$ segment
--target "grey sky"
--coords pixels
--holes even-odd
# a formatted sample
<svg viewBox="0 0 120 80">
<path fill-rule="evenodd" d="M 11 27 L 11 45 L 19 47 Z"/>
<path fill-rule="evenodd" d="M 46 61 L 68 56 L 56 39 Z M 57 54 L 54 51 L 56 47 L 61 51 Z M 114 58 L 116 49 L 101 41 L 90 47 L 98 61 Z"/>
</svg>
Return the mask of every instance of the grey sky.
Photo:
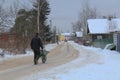
<svg viewBox="0 0 120 80">
<path fill-rule="evenodd" d="M 82 4 L 84 0 L 49 0 L 50 4 L 51 12 L 49 16 L 49 20 L 52 20 L 52 26 L 56 26 L 60 31 L 68 32 L 71 31 L 72 23 L 77 21 L 79 17 L 79 14 L 81 10 Z M 103 15 L 110 14 L 115 14 L 120 17 L 120 0 L 87 0 L 90 2 L 90 6 L 95 7 L 97 9 L 98 13 Z M 22 6 L 23 7 L 29 6 L 29 7 L 33 4 L 30 4 L 30 1 L 32 0 L 16 0 L 18 1 L 14 0 L 5 0 L 4 3 L 3 7 L 4 6 L 6 6 L 6 7 L 12 4 L 14 3 L 12 2 L 16 2 L 17 6 L 20 6 L 20 1 Z M 0 2 L 2 1 L 4 0 L 0 0 Z"/>
<path fill-rule="evenodd" d="M 72 22 L 76 22 L 78 20 L 80 11 L 81 11 L 82 4 L 84 0 L 49 0 L 50 4 L 51 12 L 49 19 L 52 20 L 52 26 L 56 26 L 60 31 L 66 32 L 71 31 Z M 109 14 L 115 14 L 119 16 L 120 16 L 120 0 L 89 0 L 90 6 L 95 7 L 99 13 L 100 14 L 104 15 Z"/>
</svg>

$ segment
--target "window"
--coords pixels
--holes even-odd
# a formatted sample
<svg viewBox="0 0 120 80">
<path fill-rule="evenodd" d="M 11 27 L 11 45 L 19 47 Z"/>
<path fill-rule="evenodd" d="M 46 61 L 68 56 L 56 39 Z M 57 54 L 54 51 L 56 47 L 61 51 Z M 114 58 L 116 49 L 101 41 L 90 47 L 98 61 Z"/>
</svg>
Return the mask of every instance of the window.
<svg viewBox="0 0 120 80">
<path fill-rule="evenodd" d="M 102 35 L 100 35 L 96 37 L 98 38 L 96 39 L 102 39 Z"/>
</svg>

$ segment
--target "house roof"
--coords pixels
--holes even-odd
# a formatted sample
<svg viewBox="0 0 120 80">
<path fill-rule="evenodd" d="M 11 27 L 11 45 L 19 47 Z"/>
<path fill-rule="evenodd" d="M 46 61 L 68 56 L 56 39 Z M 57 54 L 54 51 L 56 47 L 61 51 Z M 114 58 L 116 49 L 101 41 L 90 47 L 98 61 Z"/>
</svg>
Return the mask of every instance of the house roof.
<svg viewBox="0 0 120 80">
<path fill-rule="evenodd" d="M 76 37 L 83 37 L 83 32 L 81 31 L 77 32 L 74 33 L 76 33 Z"/>
<path fill-rule="evenodd" d="M 109 28 L 107 23 L 108 23 L 107 19 L 90 19 L 86 22 L 88 22 L 88 27 L 90 34 L 97 34 L 101 33 L 102 34 L 109 33 L 109 29 L 108 31 Z"/>
<path fill-rule="evenodd" d="M 112 19 L 109 23 L 110 30 L 109 31 L 111 32 L 120 31 L 120 19 Z"/>
<path fill-rule="evenodd" d="M 117 30 L 118 31 L 120 31 L 120 19 L 114 19 L 110 20 L 106 19 L 89 19 L 88 21 L 87 19 L 89 32 L 91 34 L 107 34 L 111 32 L 113 32 Z"/>
<path fill-rule="evenodd" d="M 66 36 L 71 36 L 71 33 L 61 33 L 61 35 Z"/>
</svg>

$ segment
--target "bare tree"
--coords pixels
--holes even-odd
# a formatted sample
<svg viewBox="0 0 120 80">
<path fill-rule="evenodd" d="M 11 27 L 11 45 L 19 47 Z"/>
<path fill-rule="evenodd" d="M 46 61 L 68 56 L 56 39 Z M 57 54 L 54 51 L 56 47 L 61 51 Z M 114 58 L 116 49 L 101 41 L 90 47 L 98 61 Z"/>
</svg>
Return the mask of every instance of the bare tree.
<svg viewBox="0 0 120 80">
<path fill-rule="evenodd" d="M 84 31 L 84 35 L 87 35 L 87 20 L 90 19 L 96 18 L 97 14 L 96 13 L 96 9 L 95 8 L 91 8 L 90 4 L 89 4 L 88 0 L 84 0 L 83 7 L 83 9 L 81 13 L 80 14 L 80 19 L 79 17 L 81 24 L 82 22 L 82 27 Z"/>
<path fill-rule="evenodd" d="M 17 0 L 15 1 L 14 1 L 13 5 L 10 6 L 9 12 L 11 15 L 12 16 L 16 18 L 17 14 L 19 10 L 19 2 Z"/>
<path fill-rule="evenodd" d="M 0 29 L 2 32 L 6 32 L 7 31 L 14 25 L 14 21 L 16 16 L 16 12 L 15 11 L 17 10 L 14 9 L 15 7 L 11 6 L 10 9 L 6 10 L 3 9 L 3 6 L 1 2 L 0 5 Z M 17 8 L 18 5 L 16 5 L 16 8 Z"/>
<path fill-rule="evenodd" d="M 76 21 L 78 22 L 72 23 L 73 31 L 74 32 L 78 31 L 82 31 L 82 23 L 80 21 Z"/>
<path fill-rule="evenodd" d="M 92 19 L 97 17 L 97 12 L 96 8 L 92 8 L 90 5 L 88 0 L 84 0 L 82 4 L 82 9 L 79 15 L 79 20 L 78 21 L 74 23 L 74 28 L 75 26 L 77 30 L 83 30 L 85 36 L 86 34 L 87 36 L 87 21 L 88 19 Z"/>
<path fill-rule="evenodd" d="M 0 32 L 3 32 L 4 31 L 4 27 L 6 27 L 5 24 L 6 24 L 7 18 L 6 19 L 7 15 L 4 13 L 6 13 L 4 9 L 2 8 L 2 4 L 0 2 Z"/>
</svg>

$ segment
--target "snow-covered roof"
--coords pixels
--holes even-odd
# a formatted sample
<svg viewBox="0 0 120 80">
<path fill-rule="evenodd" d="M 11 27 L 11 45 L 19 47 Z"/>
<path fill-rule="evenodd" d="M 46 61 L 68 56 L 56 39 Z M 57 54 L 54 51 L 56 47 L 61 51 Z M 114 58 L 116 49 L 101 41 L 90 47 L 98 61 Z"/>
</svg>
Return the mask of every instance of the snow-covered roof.
<svg viewBox="0 0 120 80">
<path fill-rule="evenodd" d="M 77 32 L 75 32 L 77 37 L 83 37 L 83 32 L 81 31 Z"/>
<path fill-rule="evenodd" d="M 88 22 L 88 27 L 91 35 L 92 34 L 97 34 L 101 33 L 102 34 L 109 33 L 109 32 L 108 28 L 109 30 L 108 21 L 107 19 L 90 19 L 86 22 Z"/>
<path fill-rule="evenodd" d="M 61 33 L 61 35 L 66 36 L 71 36 L 71 33 Z"/>
<path fill-rule="evenodd" d="M 110 20 L 106 19 L 90 19 L 86 22 L 88 22 L 88 27 L 90 34 L 106 34 L 110 32 L 117 31 L 115 30 L 120 31 L 120 19 L 114 19 Z"/>
<path fill-rule="evenodd" d="M 113 19 L 109 22 L 110 32 L 120 31 L 120 19 Z"/>
</svg>

